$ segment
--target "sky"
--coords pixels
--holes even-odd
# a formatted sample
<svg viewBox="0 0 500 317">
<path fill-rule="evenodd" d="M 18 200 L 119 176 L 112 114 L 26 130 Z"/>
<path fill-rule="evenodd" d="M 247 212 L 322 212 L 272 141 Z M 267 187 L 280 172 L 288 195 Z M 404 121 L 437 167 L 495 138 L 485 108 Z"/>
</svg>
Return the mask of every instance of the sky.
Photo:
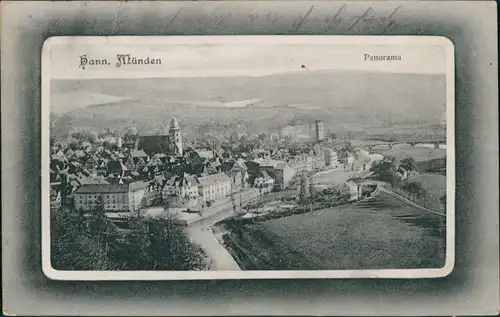
<svg viewBox="0 0 500 317">
<path fill-rule="evenodd" d="M 52 45 L 50 51 L 50 78 L 57 79 L 112 78 L 189 77 L 252 76 L 256 77 L 293 71 L 346 70 L 373 72 L 406 73 L 431 73 L 446 74 L 445 51 L 441 46 L 434 44 L 378 44 L 343 44 L 323 42 L 316 42 L 300 44 L 300 41 L 281 43 L 277 41 L 269 41 L 252 43 L 244 42 L 232 43 L 228 41 L 216 43 L 195 43 L 177 43 L 173 41 L 163 44 L 148 43 L 144 44 L 115 44 L 107 42 L 96 44 L 82 44 L 77 41 Z M 161 65 L 131 65 L 115 68 L 116 54 L 130 54 L 139 58 L 151 57 L 162 59 Z M 111 62 L 111 66 L 89 66 L 85 69 L 79 68 L 80 58 L 84 53 L 89 58 L 101 59 L 106 58 Z M 402 55 L 402 61 L 379 62 L 365 61 L 365 54 L 376 55 Z"/>
</svg>

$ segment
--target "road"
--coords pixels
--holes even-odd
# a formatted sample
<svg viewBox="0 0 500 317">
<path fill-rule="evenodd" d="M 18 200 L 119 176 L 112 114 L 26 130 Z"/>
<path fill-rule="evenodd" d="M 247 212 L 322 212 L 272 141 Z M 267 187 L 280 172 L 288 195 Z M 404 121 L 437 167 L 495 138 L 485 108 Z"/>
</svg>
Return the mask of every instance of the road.
<svg viewBox="0 0 500 317">
<path fill-rule="evenodd" d="M 205 251 L 211 260 L 211 270 L 240 270 L 239 266 L 230 254 L 219 242 L 218 233 L 214 234 L 212 228 L 216 223 L 234 215 L 233 205 L 230 201 L 217 206 L 204 209 L 203 218 L 188 225 L 186 231 L 192 241 L 200 245 Z M 346 181 L 346 180 L 355 173 L 340 169 L 318 174 L 315 178 L 315 182 L 334 184 L 340 184 Z M 259 197 L 258 189 L 252 188 L 242 192 L 241 199 L 244 205 L 251 200 Z M 297 190 L 291 190 L 274 194 L 270 194 L 265 196 L 264 200 L 279 198 L 285 196 L 297 195 Z M 240 194 L 235 194 L 235 202 L 239 209 L 240 201 Z"/>
<path fill-rule="evenodd" d="M 192 223 L 187 226 L 191 227 L 204 228 L 208 228 L 212 226 L 216 223 L 220 221 L 233 215 L 234 213 L 232 202 L 229 199 L 229 201 L 213 207 L 206 208 L 203 212 L 203 217 L 199 220 Z M 242 205 L 259 196 L 258 190 L 254 188 L 250 188 L 241 193 L 241 197 Z M 240 199 L 240 195 L 235 193 L 235 203 L 239 211 Z"/>
<path fill-rule="evenodd" d="M 210 270 L 221 271 L 232 271 L 241 270 L 240 268 L 228 251 L 219 243 L 219 241 L 210 228 L 199 226 L 194 227 L 188 227 L 186 231 L 192 241 L 196 243 L 202 247 L 207 254 L 211 261 Z"/>
<path fill-rule="evenodd" d="M 233 205 L 231 201 L 230 201 L 217 206 L 205 209 L 203 218 L 188 225 L 186 231 L 191 240 L 201 246 L 207 254 L 211 260 L 210 270 L 224 271 L 231 270 L 241 270 L 228 251 L 220 244 L 218 238 L 210 228 L 218 222 L 234 215 Z M 242 193 L 241 198 L 242 202 L 245 203 L 258 196 L 259 194 L 258 190 L 252 188 Z M 235 197 L 235 202 L 238 206 L 240 201 L 238 193 Z"/>
</svg>

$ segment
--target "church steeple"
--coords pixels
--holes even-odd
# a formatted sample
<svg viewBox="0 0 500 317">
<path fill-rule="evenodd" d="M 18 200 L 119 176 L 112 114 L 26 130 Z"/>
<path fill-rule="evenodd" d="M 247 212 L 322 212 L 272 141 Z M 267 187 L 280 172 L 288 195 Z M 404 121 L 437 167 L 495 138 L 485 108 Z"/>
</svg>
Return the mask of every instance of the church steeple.
<svg viewBox="0 0 500 317">
<path fill-rule="evenodd" d="M 178 130 L 180 129 L 176 118 L 174 116 L 170 123 L 169 129 L 172 130 Z"/>
<path fill-rule="evenodd" d="M 181 156 L 183 155 L 182 140 L 179 126 L 176 118 L 174 116 L 170 123 L 169 130 L 170 141 L 173 147 L 173 149 L 176 155 Z"/>
</svg>

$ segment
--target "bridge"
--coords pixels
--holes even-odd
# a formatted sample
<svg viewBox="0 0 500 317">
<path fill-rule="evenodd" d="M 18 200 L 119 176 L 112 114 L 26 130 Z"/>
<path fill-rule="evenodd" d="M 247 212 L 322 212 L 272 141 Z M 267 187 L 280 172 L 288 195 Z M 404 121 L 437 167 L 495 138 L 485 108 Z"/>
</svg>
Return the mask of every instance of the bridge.
<svg viewBox="0 0 500 317">
<path fill-rule="evenodd" d="M 374 147 L 381 146 L 386 146 L 390 148 L 393 148 L 394 146 L 401 145 L 409 145 L 412 147 L 416 147 L 420 145 L 424 145 L 431 144 L 435 147 L 433 148 L 439 148 L 440 145 L 446 145 L 446 139 L 437 139 L 439 140 L 433 139 L 435 140 L 428 140 L 410 141 L 404 140 L 406 141 L 379 141 L 379 143 L 374 143 L 361 146 L 367 148 L 370 152 L 372 151 Z"/>
</svg>

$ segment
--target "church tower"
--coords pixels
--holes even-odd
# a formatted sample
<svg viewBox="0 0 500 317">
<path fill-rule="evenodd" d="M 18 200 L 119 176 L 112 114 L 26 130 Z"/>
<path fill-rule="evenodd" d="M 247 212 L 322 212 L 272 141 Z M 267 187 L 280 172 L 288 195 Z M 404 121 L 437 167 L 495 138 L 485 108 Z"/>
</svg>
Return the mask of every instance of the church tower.
<svg viewBox="0 0 500 317">
<path fill-rule="evenodd" d="M 174 152 L 177 156 L 182 156 L 183 154 L 182 142 L 180 130 L 178 123 L 175 117 L 171 120 L 170 124 L 169 131 L 170 142 L 173 148 Z"/>
</svg>

